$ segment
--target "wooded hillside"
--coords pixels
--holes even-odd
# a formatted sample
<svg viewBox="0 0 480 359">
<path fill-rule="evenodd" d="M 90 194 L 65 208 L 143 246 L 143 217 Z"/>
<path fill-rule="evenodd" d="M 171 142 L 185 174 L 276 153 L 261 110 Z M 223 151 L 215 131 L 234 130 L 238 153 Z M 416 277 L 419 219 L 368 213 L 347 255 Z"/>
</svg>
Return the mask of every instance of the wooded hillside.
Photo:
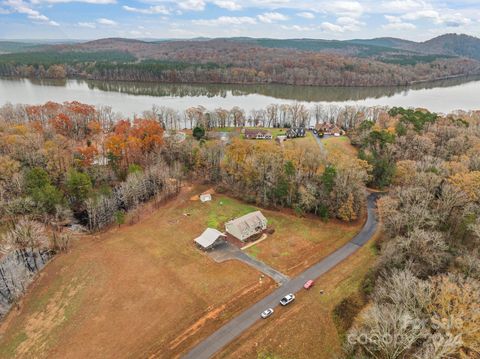
<svg viewBox="0 0 480 359">
<path fill-rule="evenodd" d="M 344 86 L 382 86 L 405 85 L 417 82 L 480 73 L 480 63 L 473 59 L 458 57 L 453 53 L 428 53 L 363 44 L 341 44 L 316 40 L 281 40 L 225 39 L 152 42 L 122 39 L 103 39 L 80 44 L 43 47 L 43 52 L 29 52 L 0 55 L 0 75 L 7 76 L 46 78 L 76 77 L 103 80 L 146 81 L 189 83 L 236 83 L 240 84 L 275 83 L 299 85 Z"/>
</svg>

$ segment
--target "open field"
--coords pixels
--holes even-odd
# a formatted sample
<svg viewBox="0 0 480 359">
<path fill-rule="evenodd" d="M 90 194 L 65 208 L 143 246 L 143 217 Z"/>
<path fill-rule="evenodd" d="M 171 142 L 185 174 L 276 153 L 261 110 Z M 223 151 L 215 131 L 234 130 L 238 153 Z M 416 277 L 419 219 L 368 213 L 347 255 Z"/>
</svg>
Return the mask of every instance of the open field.
<svg viewBox="0 0 480 359">
<path fill-rule="evenodd" d="M 190 200 L 206 187 L 184 188 L 178 197 L 142 218 L 138 223 L 111 229 L 97 236 L 86 236 L 76 243 L 70 253 L 60 255 L 49 264 L 29 290 L 19 309 L 11 312 L 0 326 L 0 357 L 78 358 L 91 357 L 145 357 L 153 354 L 162 358 L 174 357 L 213 331 L 237 313 L 268 293 L 275 285 L 269 277 L 261 280 L 258 272 L 235 260 L 218 264 L 193 246 L 193 240 L 207 226 L 222 229 L 225 221 L 257 209 L 227 196 L 215 194 L 213 202 L 203 203 Z M 263 242 L 248 251 L 262 260 L 264 256 L 279 269 L 284 269 L 291 274 L 337 248 L 355 234 L 361 224 L 341 225 L 335 222 L 325 223 L 313 218 L 298 218 L 291 213 L 263 210 L 276 232 Z"/>
<path fill-rule="evenodd" d="M 358 251 L 346 260 L 317 280 L 314 287 L 297 295 L 295 302 L 284 308 L 279 306 L 274 314 L 266 320 L 260 320 L 244 334 L 215 356 L 216 359 L 224 358 L 301 359 L 329 359 L 341 357 L 342 334 L 337 328 L 333 312 L 334 308 L 345 298 L 358 295 L 361 283 L 375 257 L 374 238 Z M 323 295 L 319 292 L 323 290 Z"/>
<path fill-rule="evenodd" d="M 317 262 L 346 243 L 358 233 L 363 225 L 364 219 L 351 223 L 346 223 L 331 219 L 327 222 L 323 222 L 316 218 L 311 217 L 303 218 L 296 217 L 292 222 L 292 215 L 288 214 L 278 214 L 274 215 L 269 211 L 263 211 L 269 222 L 269 225 L 275 229 L 275 233 L 265 240 L 247 249 L 247 253 L 256 258 L 263 261 L 281 272 L 290 276 L 296 275 L 313 264 Z"/>
<path fill-rule="evenodd" d="M 275 284 L 268 278 L 259 281 L 259 273 L 242 263 L 234 261 L 218 264 L 193 246 L 193 238 L 200 234 L 209 222 L 217 220 L 199 201 L 194 202 L 189 199 L 198 189 L 184 191 L 180 196 L 134 225 L 115 228 L 97 236 L 88 236 L 77 243 L 70 253 L 60 255 L 49 264 L 29 290 L 18 311 L 12 310 L 0 327 L 0 358 L 22 357 L 27 358 L 146 357 L 152 354 L 162 358 L 171 358 L 222 324 L 236 313 L 266 294 Z"/>
<path fill-rule="evenodd" d="M 342 136 L 338 137 L 329 137 L 322 140 L 326 150 L 329 152 L 333 152 L 338 151 L 344 154 L 354 156 L 356 157 L 358 155 L 358 151 L 355 147 L 351 145 L 350 139 L 346 136 Z"/>
</svg>

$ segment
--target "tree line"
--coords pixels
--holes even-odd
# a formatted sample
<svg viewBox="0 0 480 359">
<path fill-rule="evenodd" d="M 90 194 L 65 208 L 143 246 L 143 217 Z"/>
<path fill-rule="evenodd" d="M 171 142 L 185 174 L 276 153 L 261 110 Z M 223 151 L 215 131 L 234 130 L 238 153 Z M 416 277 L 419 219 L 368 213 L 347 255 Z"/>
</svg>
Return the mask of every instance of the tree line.
<svg viewBox="0 0 480 359">
<path fill-rule="evenodd" d="M 378 202 L 384 235 L 378 246 L 380 253 L 375 265 L 363 283 L 363 292 L 369 303 L 359 314 L 346 336 L 345 350 L 351 357 L 384 358 L 477 358 L 480 351 L 480 245 L 480 117 L 478 112 L 457 112 L 444 117 L 419 109 L 393 108 L 377 122 L 362 122 L 351 136 L 363 148 L 363 156 L 373 167 L 371 184 L 390 189 Z M 341 303 L 337 314 L 347 313 L 352 317 L 359 308 L 356 301 L 349 297 Z"/>
<path fill-rule="evenodd" d="M 240 44 L 212 43 L 211 45 L 198 42 L 191 44 L 165 43 L 161 46 L 145 43 L 135 47 L 129 46 L 112 46 L 113 51 L 104 51 L 105 47 L 80 44 L 79 48 L 65 49 L 52 48 L 50 52 L 32 52 L 0 55 L 0 76 L 47 78 L 82 78 L 106 81 L 134 81 L 180 83 L 266 84 L 270 83 L 296 85 L 321 86 L 395 86 L 456 76 L 463 76 L 479 73 L 480 69 L 478 61 L 459 58 L 435 58 L 425 62 L 417 61 L 397 64 L 380 61 L 374 58 L 365 58 L 282 48 L 269 48 Z"/>
</svg>

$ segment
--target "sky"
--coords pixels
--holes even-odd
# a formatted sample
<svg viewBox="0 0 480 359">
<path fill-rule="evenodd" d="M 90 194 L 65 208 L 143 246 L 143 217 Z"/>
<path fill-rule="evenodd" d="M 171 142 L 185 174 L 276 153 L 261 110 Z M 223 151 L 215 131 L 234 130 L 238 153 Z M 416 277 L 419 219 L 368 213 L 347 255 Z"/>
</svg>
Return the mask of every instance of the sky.
<svg viewBox="0 0 480 359">
<path fill-rule="evenodd" d="M 418 41 L 423 41 L 445 33 L 464 33 L 480 37 L 480 0 L 325 0 L 156 0 L 0 0 L 0 39 L 48 39 L 83 40 L 110 37 L 122 37 L 148 39 L 249 36 L 254 37 L 344 39 L 391 36 Z"/>
</svg>

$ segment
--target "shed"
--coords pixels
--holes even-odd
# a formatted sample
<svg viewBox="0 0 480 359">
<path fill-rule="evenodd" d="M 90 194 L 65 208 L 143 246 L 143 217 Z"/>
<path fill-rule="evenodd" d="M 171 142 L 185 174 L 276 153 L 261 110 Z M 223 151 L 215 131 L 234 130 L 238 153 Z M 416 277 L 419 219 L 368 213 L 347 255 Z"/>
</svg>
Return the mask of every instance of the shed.
<svg viewBox="0 0 480 359">
<path fill-rule="evenodd" d="M 211 249 L 212 248 L 221 243 L 222 239 L 226 237 L 224 234 L 217 230 L 212 228 L 207 228 L 201 235 L 194 240 L 197 245 L 201 248 L 205 250 Z"/>
<path fill-rule="evenodd" d="M 212 197 L 210 193 L 205 193 L 200 195 L 200 201 L 203 202 L 211 201 L 212 199 Z"/>
<path fill-rule="evenodd" d="M 250 237 L 256 234 L 260 233 L 267 228 L 267 220 L 265 216 L 259 211 L 255 211 L 230 221 L 225 224 L 226 231 L 233 236 L 238 239 L 242 241 L 246 240 Z"/>
</svg>

